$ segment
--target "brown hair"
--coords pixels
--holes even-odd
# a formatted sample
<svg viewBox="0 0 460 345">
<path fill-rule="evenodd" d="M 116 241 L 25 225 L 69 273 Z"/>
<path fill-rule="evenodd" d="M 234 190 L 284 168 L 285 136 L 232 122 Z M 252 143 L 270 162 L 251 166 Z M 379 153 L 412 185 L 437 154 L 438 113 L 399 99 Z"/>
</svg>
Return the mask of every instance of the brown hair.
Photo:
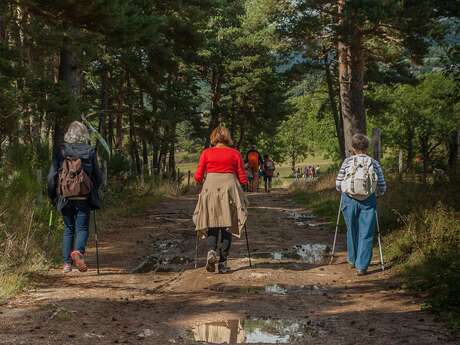
<svg viewBox="0 0 460 345">
<path fill-rule="evenodd" d="M 353 135 L 352 140 L 352 145 L 353 149 L 358 150 L 356 151 L 364 152 L 368 150 L 369 148 L 370 143 L 368 137 L 365 135 L 360 133 L 356 133 L 358 134 Z"/>
<path fill-rule="evenodd" d="M 224 144 L 228 146 L 232 146 L 233 142 L 229 131 L 227 128 L 220 126 L 213 130 L 210 136 L 210 141 L 213 146 L 216 145 L 220 143 Z"/>
</svg>

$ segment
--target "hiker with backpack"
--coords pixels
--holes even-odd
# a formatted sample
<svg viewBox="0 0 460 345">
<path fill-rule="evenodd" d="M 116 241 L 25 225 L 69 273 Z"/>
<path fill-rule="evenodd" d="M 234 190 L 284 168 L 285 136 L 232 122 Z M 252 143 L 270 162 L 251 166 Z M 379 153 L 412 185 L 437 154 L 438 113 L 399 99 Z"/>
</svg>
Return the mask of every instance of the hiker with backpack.
<svg viewBox="0 0 460 345">
<path fill-rule="evenodd" d="M 348 255 L 347 259 L 351 268 L 356 268 L 358 276 L 366 274 L 372 257 L 372 251 L 374 234 L 376 225 L 376 219 L 377 195 L 383 195 L 386 190 L 386 185 L 382 169 L 379 162 L 368 156 L 369 140 L 364 134 L 355 134 L 352 138 L 353 155 L 345 159 L 341 167 L 336 180 L 336 189 L 342 193 L 341 200 L 341 208 L 347 228 L 347 247 Z"/>
<path fill-rule="evenodd" d="M 264 154 L 263 168 L 264 174 L 265 192 L 270 192 L 270 191 L 272 187 L 272 180 L 274 173 L 275 169 L 276 170 L 274 162 L 270 158 L 268 154 Z"/>
<path fill-rule="evenodd" d="M 252 183 L 250 183 L 249 187 L 249 191 L 251 192 L 255 192 L 258 190 L 259 182 L 259 175 L 260 167 L 262 166 L 263 162 L 261 154 L 258 152 L 255 145 L 252 145 L 250 150 L 247 152 L 246 157 L 246 161 L 247 161 L 252 173 L 253 177 Z"/>
<path fill-rule="evenodd" d="M 211 132 L 210 140 L 213 147 L 206 149 L 201 153 L 197 170 L 195 174 L 195 181 L 199 184 L 204 183 L 194 212 L 193 219 L 197 236 L 207 237 L 208 248 L 206 270 L 210 272 L 215 272 L 217 263 L 219 273 L 227 273 L 229 269 L 227 263 L 233 236 L 240 238 L 246 223 L 248 211 L 247 210 L 248 202 L 241 186 L 248 184 L 241 153 L 232 147 L 232 141 L 229 130 L 223 127 L 217 127 Z M 219 235 L 221 240 L 218 259 L 217 253 Z"/>
<path fill-rule="evenodd" d="M 55 153 L 48 175 L 48 193 L 49 197 L 58 210 L 62 213 L 64 222 L 63 251 L 63 272 L 68 273 L 72 271 L 72 263 L 76 266 L 80 272 L 86 272 L 85 251 L 89 234 L 90 212 L 101 207 L 98 193 L 98 189 L 102 183 L 102 174 L 98 166 L 95 149 L 89 145 L 90 138 L 88 130 L 85 125 L 75 120 L 70 125 L 64 137 L 64 143 L 60 145 Z"/>
</svg>

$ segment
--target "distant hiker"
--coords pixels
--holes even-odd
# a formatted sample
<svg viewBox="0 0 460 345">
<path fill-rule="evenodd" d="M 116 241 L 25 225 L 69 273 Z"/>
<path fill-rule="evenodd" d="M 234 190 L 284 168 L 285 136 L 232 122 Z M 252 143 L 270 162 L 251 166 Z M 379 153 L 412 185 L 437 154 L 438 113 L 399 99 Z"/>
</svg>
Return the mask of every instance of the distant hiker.
<svg viewBox="0 0 460 345">
<path fill-rule="evenodd" d="M 303 169 L 303 176 L 305 180 L 307 180 L 308 174 L 308 168 L 306 165 Z"/>
<path fill-rule="evenodd" d="M 320 167 L 318 164 L 315 169 L 315 174 L 318 178 L 320 174 Z"/>
<path fill-rule="evenodd" d="M 86 246 L 89 234 L 90 211 L 101 207 L 98 190 L 102 182 L 102 174 L 98 167 L 95 149 L 89 145 L 89 134 L 85 125 L 77 121 L 71 123 L 64 138 L 64 143 L 60 145 L 53 159 L 48 176 L 48 195 L 57 208 L 63 215 L 64 224 L 63 247 L 63 273 L 69 273 L 72 269 L 73 262 L 81 273 L 87 271 L 87 266 L 84 258 Z"/>
<path fill-rule="evenodd" d="M 315 175 L 315 170 L 314 166 L 310 166 L 309 169 L 309 174 L 311 179 L 314 179 Z"/>
<path fill-rule="evenodd" d="M 253 173 L 250 167 L 249 166 L 248 162 L 245 162 L 244 165 L 245 170 L 248 181 L 248 184 L 244 185 L 243 188 L 246 192 L 249 192 L 249 184 L 250 186 L 253 180 Z"/>
<path fill-rule="evenodd" d="M 249 186 L 249 191 L 254 192 L 258 191 L 259 179 L 259 170 L 263 163 L 261 154 L 256 150 L 256 146 L 252 145 L 250 150 L 247 152 L 246 156 L 246 160 L 252 172 L 253 177 L 253 181 L 252 182 Z"/>
<path fill-rule="evenodd" d="M 276 170 L 274 162 L 270 158 L 268 154 L 266 154 L 265 156 L 264 154 L 263 168 L 264 174 L 265 192 L 270 192 L 270 191 L 272 187 L 272 180 L 274 173 L 275 169 Z"/>
<path fill-rule="evenodd" d="M 248 183 L 241 154 L 236 150 L 230 147 L 233 143 L 229 131 L 225 127 L 218 127 L 211 132 L 210 140 L 213 147 L 204 150 L 201 155 L 195 177 L 196 183 L 204 183 L 192 218 L 196 226 L 197 235 L 207 236 L 208 249 L 206 271 L 215 272 L 215 266 L 218 262 L 218 273 L 228 273 L 227 261 L 232 241 L 232 234 L 239 238 L 244 228 L 247 218 L 247 210 L 248 202 L 240 184 L 244 186 Z M 219 233 L 221 237 L 220 258 L 217 258 L 217 252 Z"/>
<path fill-rule="evenodd" d="M 364 134 L 355 134 L 352 138 L 352 146 L 354 155 L 349 157 L 343 162 L 336 180 L 336 186 L 337 190 L 342 192 L 342 211 L 347 227 L 347 239 L 348 261 L 352 268 L 356 267 L 358 275 L 365 275 L 372 258 L 372 250 L 374 234 L 376 223 L 376 194 L 383 195 L 386 190 L 386 185 L 382 169 L 378 161 L 373 159 L 367 155 L 369 144 L 369 140 Z"/>
</svg>

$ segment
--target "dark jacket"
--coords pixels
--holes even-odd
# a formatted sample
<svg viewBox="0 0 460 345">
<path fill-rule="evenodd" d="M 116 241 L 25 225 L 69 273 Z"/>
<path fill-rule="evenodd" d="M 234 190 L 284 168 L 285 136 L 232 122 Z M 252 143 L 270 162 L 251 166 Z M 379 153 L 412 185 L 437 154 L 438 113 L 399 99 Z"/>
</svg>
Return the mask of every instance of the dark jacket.
<svg viewBox="0 0 460 345">
<path fill-rule="evenodd" d="M 58 195 L 58 174 L 65 157 L 78 157 L 82 160 L 83 168 L 86 173 L 91 179 L 93 183 L 93 187 L 88 201 L 92 209 L 99 209 L 101 206 L 98 190 L 102 183 L 102 173 L 98 166 L 95 149 L 86 144 L 68 144 L 66 143 L 61 145 L 55 154 L 48 174 L 48 196 L 56 205 L 59 212 L 67 205 L 68 201 L 67 199 Z"/>
</svg>

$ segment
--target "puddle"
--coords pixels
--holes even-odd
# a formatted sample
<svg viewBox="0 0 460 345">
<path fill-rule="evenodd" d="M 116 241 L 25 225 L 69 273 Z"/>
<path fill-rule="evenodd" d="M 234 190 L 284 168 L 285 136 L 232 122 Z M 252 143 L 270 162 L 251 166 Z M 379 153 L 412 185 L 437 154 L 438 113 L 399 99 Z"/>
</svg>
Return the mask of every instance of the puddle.
<svg viewBox="0 0 460 345">
<path fill-rule="evenodd" d="M 282 286 L 277 284 L 272 284 L 274 285 L 269 285 L 265 286 L 265 293 L 268 294 L 274 294 L 285 295 L 288 293 L 288 289 Z"/>
<path fill-rule="evenodd" d="M 288 211 L 287 212 L 288 218 L 293 219 L 300 222 L 303 221 L 312 220 L 318 217 L 310 213 L 306 212 Z"/>
<path fill-rule="evenodd" d="M 286 344 L 301 338 L 306 334 L 311 333 L 308 326 L 300 322 L 291 320 L 282 320 L 264 319 L 252 318 L 254 319 L 238 320 L 239 319 L 205 323 L 195 326 L 191 332 L 195 341 L 204 342 L 215 344 L 261 344 L 278 344 L 282 343 Z"/>
<path fill-rule="evenodd" d="M 328 254 L 330 250 L 328 245 L 320 244 L 304 244 L 302 245 L 297 245 L 294 247 L 296 251 L 297 255 L 301 257 L 303 261 L 312 264 L 325 263 Z"/>
<path fill-rule="evenodd" d="M 193 259 L 188 257 L 179 255 L 175 256 L 170 256 L 158 257 L 154 255 L 150 255 L 145 258 L 141 263 L 130 271 L 130 273 L 146 273 L 154 271 L 155 272 L 180 272 L 183 268 L 184 265 L 188 265 L 192 263 Z"/>
<path fill-rule="evenodd" d="M 311 264 L 322 264 L 326 263 L 330 250 L 329 246 L 324 244 L 300 244 L 293 247 L 289 249 L 285 249 L 280 251 L 270 252 L 259 252 L 253 254 L 253 258 L 257 259 L 261 259 L 265 258 L 274 260 L 278 261 L 285 260 L 299 260 Z"/>
<path fill-rule="evenodd" d="M 210 290 L 217 292 L 227 293 L 234 294 L 256 294 L 279 295 L 297 294 L 312 295 L 320 295 L 324 293 L 327 289 L 318 285 L 309 285 L 291 286 L 280 284 L 269 284 L 271 285 L 259 286 L 235 286 L 219 285 L 211 286 Z"/>
<path fill-rule="evenodd" d="M 303 227 L 311 227 L 315 228 L 317 227 L 321 227 L 332 224 L 331 222 L 318 221 L 316 216 L 308 212 L 287 211 L 287 214 L 289 219 L 293 219 L 295 221 L 296 225 Z"/>
<path fill-rule="evenodd" d="M 185 265 L 190 265 L 193 261 L 192 257 L 183 256 L 182 241 L 175 239 L 156 239 L 151 245 L 153 254 L 147 256 L 135 267 L 129 272 L 134 273 L 161 272 L 180 272 Z"/>
</svg>

